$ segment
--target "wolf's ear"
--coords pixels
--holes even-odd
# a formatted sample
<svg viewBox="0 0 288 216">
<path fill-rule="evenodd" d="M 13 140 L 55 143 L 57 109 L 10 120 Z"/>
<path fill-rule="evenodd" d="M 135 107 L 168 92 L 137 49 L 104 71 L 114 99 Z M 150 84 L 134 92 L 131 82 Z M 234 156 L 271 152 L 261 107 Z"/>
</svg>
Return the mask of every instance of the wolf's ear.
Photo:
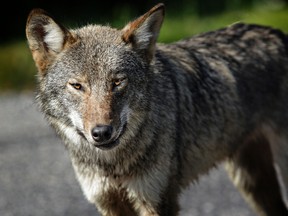
<svg viewBox="0 0 288 216">
<path fill-rule="evenodd" d="M 156 43 L 162 23 L 164 18 L 165 10 L 164 4 L 159 3 L 146 13 L 134 21 L 129 23 L 123 28 L 122 33 L 123 31 L 122 37 L 123 41 L 128 44 L 131 44 L 133 48 L 143 56 L 149 63 L 153 59 Z"/>
<path fill-rule="evenodd" d="M 27 20 L 26 29 L 26 35 L 31 53 L 32 51 L 33 58 L 38 69 L 41 74 L 44 75 L 46 70 L 56 57 L 67 45 L 75 42 L 76 40 L 70 32 L 61 25 L 59 24 L 50 16 L 44 10 L 40 9 L 33 9 L 30 13 Z"/>
</svg>

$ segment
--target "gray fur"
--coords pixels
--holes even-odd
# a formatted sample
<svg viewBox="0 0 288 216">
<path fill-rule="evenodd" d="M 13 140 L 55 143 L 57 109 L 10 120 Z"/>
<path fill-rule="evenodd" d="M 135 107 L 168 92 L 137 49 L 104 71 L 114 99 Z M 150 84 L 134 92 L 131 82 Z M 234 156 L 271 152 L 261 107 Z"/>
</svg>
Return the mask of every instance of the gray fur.
<svg viewBox="0 0 288 216">
<path fill-rule="evenodd" d="M 74 170 L 85 195 L 89 201 L 95 204 L 102 215 L 177 215 L 179 209 L 177 199 L 182 190 L 201 175 L 224 160 L 228 161 L 228 169 L 232 179 L 260 215 L 288 215 L 285 190 L 287 171 L 287 146 L 287 108 L 288 40 L 286 35 L 279 30 L 268 27 L 241 23 L 169 44 L 155 44 L 164 16 L 164 4 L 159 4 L 121 30 L 117 30 L 106 26 L 90 25 L 75 30 L 67 30 L 42 10 L 33 10 L 29 16 L 26 29 L 27 38 L 38 70 L 38 78 L 37 100 L 48 121 L 63 139 L 70 154 Z M 98 125 L 110 125 L 114 128 L 111 137 L 107 142 L 96 143 L 91 134 L 91 129 Z M 276 173 L 273 164 L 276 164 L 282 175 Z M 56 37 L 56 42 L 47 37 Z M 278 179 L 282 184 L 280 189 Z"/>
</svg>

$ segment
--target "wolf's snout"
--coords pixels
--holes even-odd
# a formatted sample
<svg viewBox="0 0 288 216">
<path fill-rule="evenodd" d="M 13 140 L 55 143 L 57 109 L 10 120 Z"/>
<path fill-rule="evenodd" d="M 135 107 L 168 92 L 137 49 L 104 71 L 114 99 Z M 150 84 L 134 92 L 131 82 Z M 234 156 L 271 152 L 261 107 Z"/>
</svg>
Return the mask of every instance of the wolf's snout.
<svg viewBox="0 0 288 216">
<path fill-rule="evenodd" d="M 91 132 L 93 139 L 97 142 L 103 142 L 108 141 L 111 137 L 113 129 L 113 127 L 109 125 L 98 125 L 92 129 Z"/>
</svg>

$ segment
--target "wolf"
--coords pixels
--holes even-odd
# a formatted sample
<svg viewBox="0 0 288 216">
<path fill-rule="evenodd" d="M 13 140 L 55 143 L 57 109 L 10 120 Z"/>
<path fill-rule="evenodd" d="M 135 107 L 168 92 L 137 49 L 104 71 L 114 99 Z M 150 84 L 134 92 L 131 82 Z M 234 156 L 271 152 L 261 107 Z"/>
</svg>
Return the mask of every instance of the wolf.
<svg viewBox="0 0 288 216">
<path fill-rule="evenodd" d="M 224 161 L 231 180 L 258 214 L 264 216 L 288 216 L 287 187 L 288 183 L 288 37 L 284 32 L 271 27 L 254 24 L 238 23 L 205 33 L 201 33 L 169 44 L 162 44 L 157 41 L 164 18 L 165 8 L 164 3 L 159 3 L 143 15 L 130 22 L 121 29 L 91 24 L 76 29 L 67 29 L 42 9 L 33 9 L 28 16 L 26 28 L 27 40 L 38 71 L 37 76 L 36 101 L 47 120 L 63 140 L 69 153 L 76 177 L 88 201 L 95 204 L 99 212 L 105 216 L 124 215 L 159 216 L 179 214 L 178 198 L 182 191 L 211 169 Z"/>
</svg>

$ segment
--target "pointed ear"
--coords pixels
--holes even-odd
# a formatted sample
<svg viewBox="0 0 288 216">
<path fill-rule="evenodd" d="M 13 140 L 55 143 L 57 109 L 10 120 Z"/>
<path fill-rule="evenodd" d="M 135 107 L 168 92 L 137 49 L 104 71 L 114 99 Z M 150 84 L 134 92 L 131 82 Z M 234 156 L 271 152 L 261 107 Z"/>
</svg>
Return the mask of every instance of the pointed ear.
<svg viewBox="0 0 288 216">
<path fill-rule="evenodd" d="M 44 10 L 40 9 L 33 9 L 30 13 L 27 20 L 26 29 L 26 35 L 31 53 L 32 51 L 33 58 L 40 74 L 44 75 L 46 70 L 56 57 L 67 45 L 72 44 L 76 41 L 75 37 L 66 29 L 49 16 Z"/>
<path fill-rule="evenodd" d="M 134 49 L 138 52 L 149 62 L 153 59 L 156 43 L 162 23 L 164 18 L 165 10 L 164 4 L 160 3 L 155 6 L 150 10 L 142 16 L 135 20 L 129 23 L 123 28 L 122 33 L 123 31 L 122 37 L 123 41 L 128 44 L 131 44 Z"/>
</svg>

